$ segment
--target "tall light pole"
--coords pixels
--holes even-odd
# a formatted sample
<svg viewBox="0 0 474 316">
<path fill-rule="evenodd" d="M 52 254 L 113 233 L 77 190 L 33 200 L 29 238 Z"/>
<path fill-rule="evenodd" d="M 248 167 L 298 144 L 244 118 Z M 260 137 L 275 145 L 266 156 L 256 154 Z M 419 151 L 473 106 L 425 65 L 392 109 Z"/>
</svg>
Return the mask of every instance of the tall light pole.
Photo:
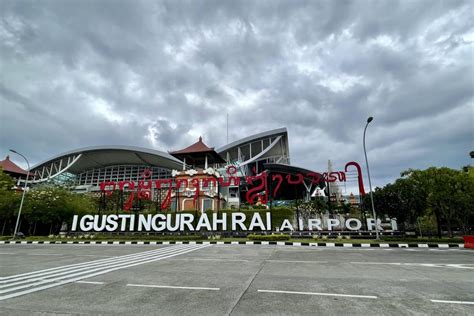
<svg viewBox="0 0 474 316">
<path fill-rule="evenodd" d="M 371 201 L 372 211 L 375 224 L 376 238 L 378 240 L 380 239 L 379 235 L 378 224 L 374 205 L 373 194 L 372 190 L 370 173 L 368 161 L 367 157 L 365 141 L 366 131 L 369 124 L 373 119 L 373 117 L 368 117 L 366 125 L 364 130 L 363 139 L 363 145 L 365 158 L 369 182 L 370 195 Z"/>
<path fill-rule="evenodd" d="M 25 182 L 23 191 L 20 205 L 17 217 L 17 219 L 14 231 L 13 238 L 15 238 L 17 234 L 22 208 L 26 191 L 29 177 L 30 165 L 26 157 L 20 153 L 12 149 L 10 149 L 11 152 L 19 155 L 24 158 L 26 162 L 28 167 L 27 174 Z"/>
</svg>

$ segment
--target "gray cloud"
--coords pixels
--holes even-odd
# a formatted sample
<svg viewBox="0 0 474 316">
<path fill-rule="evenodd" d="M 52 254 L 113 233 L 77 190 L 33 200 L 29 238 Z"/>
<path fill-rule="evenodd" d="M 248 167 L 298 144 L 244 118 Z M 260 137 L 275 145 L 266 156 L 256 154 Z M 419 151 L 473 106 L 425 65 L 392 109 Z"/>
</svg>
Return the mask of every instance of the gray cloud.
<svg viewBox="0 0 474 316">
<path fill-rule="evenodd" d="M 473 73 L 473 5 L 467 1 L 176 1 L 3 1 L 0 5 L 0 154 L 12 146 L 37 162 L 57 153 L 84 146 L 111 144 L 135 145 L 166 150 L 179 149 L 193 143 L 200 135 L 211 147 L 225 145 L 226 113 L 230 119 L 230 141 L 269 129 L 285 126 L 289 129 L 292 164 L 323 171 L 329 158 L 337 170 L 350 160 L 363 161 L 362 134 L 366 118 L 371 115 L 376 118 L 369 128 L 367 144 L 375 185 L 382 185 L 396 178 L 403 169 L 423 168 L 433 165 L 458 168 L 469 163 L 468 152 L 474 148 Z"/>
</svg>

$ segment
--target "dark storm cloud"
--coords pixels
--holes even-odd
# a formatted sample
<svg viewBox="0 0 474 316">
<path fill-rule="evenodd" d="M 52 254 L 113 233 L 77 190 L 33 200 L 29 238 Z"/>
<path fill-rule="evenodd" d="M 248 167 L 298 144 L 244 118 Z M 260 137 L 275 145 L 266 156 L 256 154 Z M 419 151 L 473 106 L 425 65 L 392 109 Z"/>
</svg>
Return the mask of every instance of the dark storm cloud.
<svg viewBox="0 0 474 316">
<path fill-rule="evenodd" d="M 403 169 L 445 165 L 456 168 L 469 163 L 468 152 L 474 147 L 473 116 L 473 5 L 467 1 L 112 1 L 2 1 L 0 27 L 0 153 L 12 147 L 26 154 L 34 163 L 58 153 L 79 147 L 113 144 L 132 145 L 168 150 L 182 149 L 202 136 L 208 145 L 218 147 L 225 144 L 226 113 L 229 113 L 229 137 L 231 141 L 255 133 L 286 126 L 289 131 L 292 164 L 318 170 L 326 169 L 328 158 L 338 170 L 349 160 L 363 161 L 362 134 L 366 118 L 371 114 L 376 118 L 369 128 L 367 143 L 376 185 L 382 185 L 394 179 Z"/>
</svg>

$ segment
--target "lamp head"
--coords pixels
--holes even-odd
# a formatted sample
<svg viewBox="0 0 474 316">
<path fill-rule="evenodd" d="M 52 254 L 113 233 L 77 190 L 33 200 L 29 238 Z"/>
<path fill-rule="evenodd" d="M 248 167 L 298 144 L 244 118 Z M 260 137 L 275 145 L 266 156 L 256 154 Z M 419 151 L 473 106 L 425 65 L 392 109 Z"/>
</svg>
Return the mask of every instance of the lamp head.
<svg viewBox="0 0 474 316">
<path fill-rule="evenodd" d="M 370 123 L 373 119 L 373 117 L 369 117 L 367 120 L 367 123 Z"/>
<path fill-rule="evenodd" d="M 10 152 L 17 153 L 15 150 L 11 149 L 9 149 Z"/>
</svg>

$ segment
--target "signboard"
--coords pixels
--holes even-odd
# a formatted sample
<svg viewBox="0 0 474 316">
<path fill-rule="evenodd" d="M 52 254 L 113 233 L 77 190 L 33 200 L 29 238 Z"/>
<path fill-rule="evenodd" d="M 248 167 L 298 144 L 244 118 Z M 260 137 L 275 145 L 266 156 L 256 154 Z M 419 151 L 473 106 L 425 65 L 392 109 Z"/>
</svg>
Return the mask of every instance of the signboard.
<svg viewBox="0 0 474 316">
<path fill-rule="evenodd" d="M 134 200 L 150 200 L 152 196 L 152 190 L 166 191 L 165 197 L 160 202 L 160 210 L 164 210 L 170 208 L 172 197 L 172 192 L 178 190 L 184 190 L 189 189 L 194 195 L 195 202 L 201 190 L 205 190 L 210 186 L 223 188 L 231 186 L 240 186 L 241 182 L 241 177 L 250 187 L 244 197 L 248 204 L 255 204 L 258 202 L 265 205 L 269 202 L 269 197 L 276 197 L 284 183 L 291 186 L 305 184 L 305 179 L 313 185 L 318 185 L 323 181 L 327 183 L 336 182 L 346 182 L 346 175 L 348 168 L 352 166 L 357 170 L 358 177 L 359 194 L 364 197 L 365 193 L 360 165 L 356 162 L 348 162 L 345 166 L 344 171 L 339 171 L 321 174 L 314 172 L 300 173 L 283 175 L 278 173 L 269 175 L 265 171 L 257 175 L 240 177 L 238 167 L 232 164 L 225 167 L 225 175 L 222 175 L 217 171 L 211 168 L 204 170 L 207 176 L 203 178 L 198 178 L 192 177 L 199 172 L 192 169 L 183 172 L 189 175 L 189 179 L 180 179 L 175 181 L 172 179 L 163 179 L 151 180 L 151 171 L 147 169 L 142 175 L 143 180 L 135 181 L 130 180 L 126 181 L 108 181 L 100 183 L 100 189 L 104 197 L 112 195 L 114 191 L 118 189 L 122 194 L 126 192 L 129 196 L 124 196 L 123 210 L 130 211 L 133 205 Z M 176 176 L 179 172 L 174 170 L 172 175 Z"/>
<path fill-rule="evenodd" d="M 171 214 L 163 214 L 147 215 L 141 214 L 137 215 L 133 214 L 107 215 L 87 215 L 80 217 L 74 214 L 71 231 L 94 232 L 113 232 L 117 231 L 124 232 L 173 232 L 196 231 L 206 230 L 209 231 L 272 231 L 271 212 L 265 212 L 263 218 L 259 212 L 254 212 L 251 216 L 248 226 L 244 223 L 247 221 L 247 214 L 240 212 L 212 214 L 212 222 L 205 212 L 196 217 L 192 214 L 186 213 L 179 213 L 174 216 Z M 347 218 L 342 222 L 338 219 L 327 219 L 323 220 L 315 218 L 304 221 L 300 218 L 297 224 L 298 228 L 295 229 L 288 219 L 284 219 L 281 225 L 275 229 L 281 231 L 288 230 L 298 230 L 321 231 L 326 229 L 330 231 L 343 225 L 344 229 L 351 231 L 360 231 L 362 227 L 362 222 L 356 218 Z M 375 230 L 375 223 L 373 219 L 367 219 L 367 227 L 369 231 Z M 397 230 L 396 220 L 391 220 L 391 224 L 392 230 Z M 381 220 L 378 220 L 378 229 L 383 231 Z"/>
</svg>

